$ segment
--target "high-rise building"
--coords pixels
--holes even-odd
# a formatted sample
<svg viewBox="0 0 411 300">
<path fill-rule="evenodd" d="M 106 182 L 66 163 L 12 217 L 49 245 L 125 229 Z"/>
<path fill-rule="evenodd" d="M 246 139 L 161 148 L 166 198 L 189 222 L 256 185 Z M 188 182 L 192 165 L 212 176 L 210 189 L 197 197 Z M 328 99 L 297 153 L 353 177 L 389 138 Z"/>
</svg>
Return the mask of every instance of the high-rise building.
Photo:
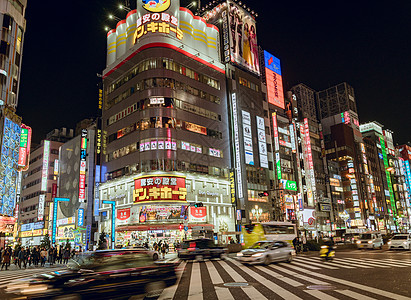
<svg viewBox="0 0 411 300">
<path fill-rule="evenodd" d="M 296 85 L 291 88 L 292 93 L 296 98 L 298 111 L 300 112 L 302 118 L 308 118 L 316 122 L 317 118 L 316 98 L 316 91 L 313 89 L 302 83 Z"/>
<path fill-rule="evenodd" d="M 50 220 L 48 219 L 50 207 L 53 198 L 57 196 L 57 183 L 59 151 L 59 147 L 66 141 L 73 137 L 73 130 L 63 129 L 55 129 L 47 134 L 47 139 L 41 141 L 39 145 L 31 151 L 28 170 L 22 172 L 20 201 L 19 206 L 18 222 L 19 226 L 19 236 L 23 245 L 39 245 L 41 238 L 44 234 L 44 230 L 47 230 Z"/>
<path fill-rule="evenodd" d="M 231 168 L 229 118 L 227 111 L 226 70 L 219 57 L 219 29 L 180 5 L 178 0 L 154 9 L 150 3 L 145 4 L 139 1 L 135 10 L 129 12 L 126 19 L 118 23 L 116 28 L 107 33 L 107 66 L 103 73 L 103 94 L 102 131 L 103 135 L 100 195 L 102 201 L 99 228 L 100 232 L 113 233 L 114 223 L 120 240 L 134 242 L 139 239 L 168 237 L 172 240 L 186 236 L 211 236 L 215 232 L 223 236 L 235 231 L 235 212 L 232 205 L 231 188 L 229 177 Z M 189 203 L 198 203 L 197 208 Z"/>
<path fill-rule="evenodd" d="M 357 109 L 356 104 L 354 90 L 348 83 L 344 82 L 329 88 L 322 91 L 317 92 L 318 106 L 318 116 L 320 120 L 327 118 L 346 111 L 352 111 L 357 114 Z"/>
<path fill-rule="evenodd" d="M 26 26 L 25 13 L 27 2 L 26 0 L 13 0 L 15 1 L 0 0 L 0 22 L 2 25 L 0 44 L 0 154 L 0 213 L 6 216 L 14 216 L 17 194 L 17 185 L 19 178 L 18 174 L 19 168 L 23 160 L 27 161 L 27 156 L 20 151 L 20 137 L 22 129 L 22 120 L 15 113 L 18 102 L 18 96 L 23 44 L 23 39 Z M 19 154 L 23 158 L 19 161 Z"/>
</svg>

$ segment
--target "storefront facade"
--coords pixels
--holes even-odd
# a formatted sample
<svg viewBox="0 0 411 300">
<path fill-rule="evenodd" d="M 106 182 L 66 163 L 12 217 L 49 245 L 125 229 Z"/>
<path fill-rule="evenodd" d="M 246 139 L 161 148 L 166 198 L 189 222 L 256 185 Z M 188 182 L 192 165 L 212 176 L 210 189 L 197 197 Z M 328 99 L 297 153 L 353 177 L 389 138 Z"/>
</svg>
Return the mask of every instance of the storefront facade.
<svg viewBox="0 0 411 300">
<path fill-rule="evenodd" d="M 188 238 L 204 237 L 215 238 L 222 242 L 227 242 L 229 236 L 233 236 L 235 228 L 235 220 L 234 211 L 231 201 L 230 185 L 229 181 L 196 174 L 171 172 L 156 172 L 142 175 L 130 176 L 108 182 L 100 186 L 100 198 L 116 202 L 115 222 L 116 234 L 116 245 L 137 245 L 146 242 L 152 243 L 165 239 L 171 244 Z M 103 204 L 101 211 L 101 219 L 99 231 L 111 234 L 112 210 L 111 205 Z"/>
</svg>

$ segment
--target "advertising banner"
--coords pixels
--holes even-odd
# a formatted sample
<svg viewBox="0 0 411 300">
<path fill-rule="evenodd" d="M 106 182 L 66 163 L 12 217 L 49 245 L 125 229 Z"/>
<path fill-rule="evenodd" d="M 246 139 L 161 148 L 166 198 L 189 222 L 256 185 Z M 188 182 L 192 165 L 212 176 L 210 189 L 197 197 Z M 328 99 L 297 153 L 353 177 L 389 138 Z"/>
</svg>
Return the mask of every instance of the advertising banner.
<svg viewBox="0 0 411 300">
<path fill-rule="evenodd" d="M 256 23 L 252 16 L 249 13 L 236 3 L 232 1 L 227 1 L 228 5 L 228 14 L 230 33 L 229 31 L 230 41 L 230 47 L 231 61 L 259 75 L 260 71 L 259 69 L 258 52 Z"/>
<path fill-rule="evenodd" d="M 14 225 L 16 221 L 16 220 L 14 217 L 0 216 L 0 232 L 7 233 L 13 233 L 14 229 Z"/>
<path fill-rule="evenodd" d="M 268 102 L 285 110 L 284 97 L 283 87 L 282 80 L 282 75 L 281 71 L 280 60 L 268 52 L 264 50 L 265 67 L 267 90 Z"/>
<path fill-rule="evenodd" d="M 206 222 L 207 211 L 206 207 L 190 207 L 190 222 Z"/>
<path fill-rule="evenodd" d="M 252 136 L 251 125 L 251 117 L 249 112 L 242 110 L 243 130 L 245 159 L 246 164 L 253 165 L 254 165 L 253 150 Z"/>
<path fill-rule="evenodd" d="M 185 180 L 187 179 L 183 176 L 165 175 L 152 176 L 154 175 L 148 175 L 134 179 L 134 188 L 133 195 L 134 203 L 157 202 L 186 202 L 186 198 L 187 192 Z"/>
<path fill-rule="evenodd" d="M 44 223 L 42 222 L 38 222 L 34 223 L 22 224 L 21 227 L 20 231 L 28 231 L 33 229 L 35 230 L 39 229 L 43 229 L 44 227 Z"/>
<path fill-rule="evenodd" d="M 80 153 L 81 151 L 80 160 L 80 167 L 79 192 L 79 196 L 78 198 L 79 202 L 85 202 L 86 196 L 85 190 L 86 174 L 86 167 L 87 147 L 87 134 L 88 134 L 86 129 L 83 129 L 81 134 Z"/>
<path fill-rule="evenodd" d="M 153 206 L 149 205 L 147 206 L 141 206 L 139 213 L 139 223 L 154 222 L 176 221 L 180 221 L 184 219 L 184 217 L 186 210 L 186 205 L 176 206 Z"/>
<path fill-rule="evenodd" d="M 265 127 L 264 118 L 257 116 L 256 115 L 257 131 L 259 150 L 260 166 L 264 168 L 268 168 L 268 164 L 267 149 L 266 140 Z"/>
<path fill-rule="evenodd" d="M 74 235 L 75 225 L 68 225 L 66 226 L 58 227 L 58 233 L 57 238 L 60 239 L 74 239 Z"/>
<path fill-rule="evenodd" d="M 118 209 L 117 212 L 117 219 L 120 220 L 128 220 L 126 219 L 130 218 L 130 208 L 125 208 L 127 209 Z"/>
<path fill-rule="evenodd" d="M 82 227 L 84 224 L 84 210 L 83 208 L 79 208 L 78 211 L 77 225 L 78 227 Z"/>
<path fill-rule="evenodd" d="M 43 161 L 42 168 L 42 174 L 41 187 L 41 191 L 42 191 L 46 192 L 47 190 L 48 172 L 49 166 L 50 144 L 50 141 L 45 140 L 44 143 Z"/>
<path fill-rule="evenodd" d="M 43 220 L 44 216 L 44 211 L 45 199 L 45 195 L 43 194 L 44 195 L 39 195 L 38 210 L 38 220 L 41 221 Z"/>
</svg>

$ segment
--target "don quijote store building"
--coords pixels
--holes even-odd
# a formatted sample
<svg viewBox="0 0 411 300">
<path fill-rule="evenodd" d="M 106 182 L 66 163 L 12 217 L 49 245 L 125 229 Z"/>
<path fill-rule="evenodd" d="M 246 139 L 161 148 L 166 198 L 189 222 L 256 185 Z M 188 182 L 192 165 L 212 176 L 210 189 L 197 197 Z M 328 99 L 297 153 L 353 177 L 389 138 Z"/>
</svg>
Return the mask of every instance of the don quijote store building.
<svg viewBox="0 0 411 300">
<path fill-rule="evenodd" d="M 101 200 L 110 200 L 116 202 L 116 243 L 124 245 L 166 239 L 172 241 L 202 236 L 217 237 L 223 242 L 235 234 L 235 216 L 231 201 L 229 174 L 230 164 L 229 125 L 225 77 L 225 67 L 220 61 L 218 28 L 181 6 L 178 0 L 167 0 L 152 6 L 137 0 L 137 9 L 129 12 L 125 20 L 118 22 L 117 27 L 107 33 L 107 66 L 103 73 L 102 152 L 102 182 L 99 187 Z M 112 223 L 112 205 L 101 203 L 99 229 L 110 234 Z M 203 207 L 189 206 L 195 203 L 202 203 Z"/>
</svg>

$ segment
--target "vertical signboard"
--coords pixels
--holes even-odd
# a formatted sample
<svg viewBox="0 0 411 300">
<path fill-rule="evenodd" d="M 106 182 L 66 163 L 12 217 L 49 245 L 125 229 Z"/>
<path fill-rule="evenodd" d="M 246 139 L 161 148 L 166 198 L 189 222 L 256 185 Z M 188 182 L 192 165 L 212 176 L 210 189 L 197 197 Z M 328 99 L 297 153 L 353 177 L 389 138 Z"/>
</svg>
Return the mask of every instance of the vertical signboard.
<svg viewBox="0 0 411 300">
<path fill-rule="evenodd" d="M 97 217 L 99 216 L 100 202 L 99 193 L 100 179 L 100 175 L 101 169 L 100 165 L 96 165 L 95 174 L 95 180 L 94 199 L 94 207 L 93 214 L 96 218 Z"/>
<path fill-rule="evenodd" d="M 236 3 L 232 1 L 228 1 L 229 26 L 230 30 L 229 36 L 230 36 L 231 61 L 259 75 L 259 68 L 258 53 L 256 23 L 252 16 L 244 9 Z"/>
<path fill-rule="evenodd" d="M 27 162 L 27 154 L 28 142 L 28 138 L 29 132 L 27 128 L 23 128 L 22 126 L 21 130 L 20 145 L 19 149 L 19 153 L 18 166 L 25 166 Z"/>
<path fill-rule="evenodd" d="M 44 219 L 44 211 L 45 199 L 45 195 L 43 194 L 41 195 L 39 195 L 38 210 L 38 220 L 41 221 Z"/>
<path fill-rule="evenodd" d="M 280 108 L 285 109 L 284 96 L 282 81 L 282 75 L 280 63 L 280 60 L 268 52 L 264 51 L 265 68 L 267 88 L 267 92 L 268 102 Z"/>
<path fill-rule="evenodd" d="M 246 112 L 247 111 L 242 110 L 243 131 L 244 146 L 245 152 L 245 160 L 246 164 L 253 165 L 254 165 L 253 150 L 252 136 L 251 127 L 251 118 L 250 113 Z"/>
<path fill-rule="evenodd" d="M 41 185 L 41 190 L 42 192 L 46 192 L 47 190 L 48 174 L 49 166 L 50 146 L 50 141 L 46 140 L 44 141 L 43 160 L 42 170 Z"/>
<path fill-rule="evenodd" d="M 282 179 L 281 167 L 281 163 L 279 150 L 279 139 L 278 128 L 276 112 L 274 112 L 273 114 L 272 112 L 273 128 L 274 138 L 275 154 L 276 168 L 277 174 L 277 178 L 278 180 Z"/>
<path fill-rule="evenodd" d="M 256 115 L 257 130 L 258 142 L 259 150 L 260 166 L 264 168 L 268 168 L 268 164 L 267 149 L 266 140 L 265 127 L 264 118 L 257 116 Z"/>
<path fill-rule="evenodd" d="M 79 190 L 79 202 L 85 202 L 85 194 L 86 174 L 86 168 L 87 148 L 87 130 L 83 129 L 81 134 L 80 151 L 80 169 Z"/>
<path fill-rule="evenodd" d="M 242 181 L 242 170 L 241 165 L 240 150 L 239 139 L 238 118 L 237 107 L 236 94 L 232 92 L 232 106 L 234 137 L 234 144 L 236 173 L 237 187 L 237 194 L 239 199 L 243 198 Z"/>
<path fill-rule="evenodd" d="M 84 223 L 84 210 L 83 208 L 79 208 L 78 211 L 77 222 L 77 226 L 79 227 L 83 227 Z"/>
<path fill-rule="evenodd" d="M 387 170 L 389 167 L 387 155 L 386 150 L 385 142 L 383 136 L 379 136 L 382 153 L 383 157 L 383 161 L 384 163 L 386 176 L 388 188 L 389 188 L 389 196 L 391 205 L 392 213 L 393 213 L 395 217 L 397 214 L 395 200 L 392 185 L 391 179 L 391 175 L 389 171 Z"/>
</svg>

